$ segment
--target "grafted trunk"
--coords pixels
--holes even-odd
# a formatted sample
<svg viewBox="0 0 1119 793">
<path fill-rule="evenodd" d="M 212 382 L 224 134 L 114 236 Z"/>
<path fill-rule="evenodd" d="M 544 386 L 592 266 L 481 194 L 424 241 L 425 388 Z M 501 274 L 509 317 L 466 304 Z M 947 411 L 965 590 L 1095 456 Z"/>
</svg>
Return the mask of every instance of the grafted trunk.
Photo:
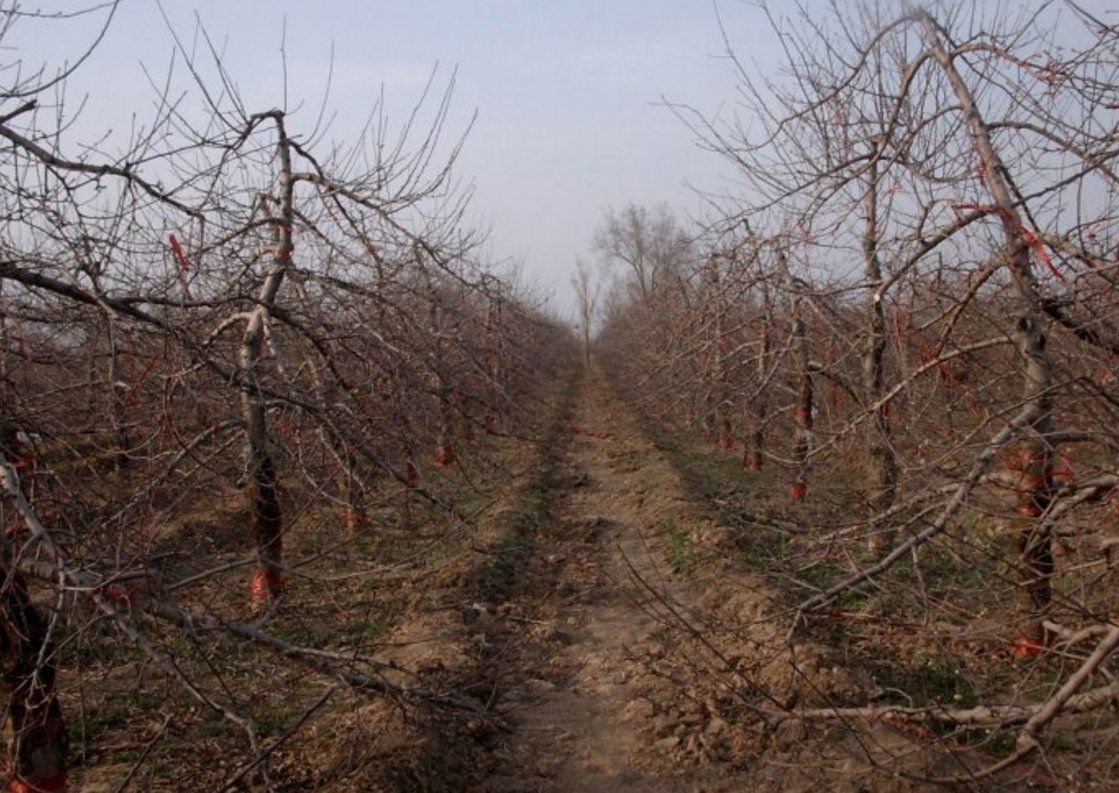
<svg viewBox="0 0 1119 793">
<path fill-rule="evenodd" d="M 725 313 L 723 309 L 719 285 L 719 275 L 717 262 L 712 261 L 709 266 L 709 284 L 712 294 L 715 313 L 713 327 L 713 369 L 714 387 L 712 393 L 712 416 L 716 448 L 721 451 L 732 451 L 735 445 L 733 424 L 730 419 L 728 407 L 731 402 L 731 393 L 726 355 L 728 345 L 725 327 Z"/>
<path fill-rule="evenodd" d="M 453 409 L 449 403 L 452 395 L 451 389 L 443 388 L 440 395 L 439 418 L 439 428 L 435 459 L 436 468 L 446 468 L 453 465 L 456 460 L 454 441 Z"/>
<path fill-rule="evenodd" d="M 763 294 L 764 312 L 761 331 L 760 346 L 756 370 L 758 383 L 753 424 L 748 452 L 744 460 L 744 467 L 751 471 L 757 472 L 763 470 L 765 447 L 765 430 L 768 420 L 769 403 L 768 396 L 768 385 L 770 362 L 772 351 L 772 324 L 773 318 L 772 303 L 768 292 Z"/>
<path fill-rule="evenodd" d="M 504 335 L 505 323 L 503 302 L 500 296 L 487 307 L 485 323 L 485 336 L 488 341 L 484 357 L 485 365 L 485 373 L 488 378 L 488 389 L 486 411 L 486 431 L 504 431 L 503 423 L 506 411 L 499 409 L 503 396 L 501 387 L 504 377 L 505 339 Z"/>
<path fill-rule="evenodd" d="M 259 292 L 256 306 L 249 316 L 240 351 L 242 417 L 247 437 L 247 492 L 250 509 L 250 526 L 254 539 L 258 565 L 251 592 L 255 600 L 269 601 L 281 594 L 284 584 L 283 575 L 282 514 L 277 484 L 277 471 L 271 451 L 265 403 L 257 379 L 264 356 L 266 326 L 278 292 L 291 265 L 294 248 L 292 229 L 294 221 L 294 180 L 292 174 L 291 145 L 286 136 L 283 113 L 275 110 L 270 116 L 277 126 L 280 173 L 280 192 L 275 215 L 272 219 L 275 246 L 270 267 Z"/>
<path fill-rule="evenodd" d="M 66 788 L 68 731 L 56 693 L 53 651 L 49 645 L 47 623 L 30 602 L 24 580 L 4 565 L 5 582 L 0 598 L 0 693 L 6 701 L 5 726 L 8 754 L 12 764 L 13 780 L 10 789 L 56 791 Z"/>
<path fill-rule="evenodd" d="M 883 290 L 884 286 L 881 264 L 878 254 L 878 198 L 880 143 L 875 140 L 868 172 L 869 183 L 866 200 L 866 225 L 863 243 L 865 274 L 870 297 L 867 314 L 866 341 L 862 363 L 863 398 L 871 414 L 866 435 L 866 479 L 868 487 L 868 506 L 871 516 L 884 512 L 892 506 L 896 497 L 898 466 L 891 440 L 891 428 L 887 405 L 881 404 L 885 391 L 885 360 L 887 332 Z M 871 530 L 868 542 L 869 551 L 876 554 L 893 545 L 894 531 L 884 527 Z"/>
<path fill-rule="evenodd" d="M 346 532 L 349 537 L 355 537 L 362 533 L 366 527 L 368 520 L 363 492 L 362 482 L 358 467 L 357 457 L 353 450 L 340 441 L 330 438 L 331 448 L 339 463 L 339 488 L 343 503 L 343 515 Z"/>
<path fill-rule="evenodd" d="M 128 468 L 130 443 L 127 413 L 128 409 L 129 385 L 126 381 L 121 363 L 121 352 L 116 319 L 111 311 L 103 309 L 107 327 L 107 338 L 109 346 L 109 370 L 111 402 L 111 415 L 114 436 L 113 463 L 114 469 L 119 473 Z"/>
<path fill-rule="evenodd" d="M 253 581 L 252 592 L 254 599 L 267 602 L 279 596 L 284 588 L 283 565 L 282 513 L 279 499 L 275 466 L 271 455 L 266 452 L 256 459 L 252 466 L 249 483 L 250 515 L 250 527 L 254 538 L 258 563 L 258 569 Z"/>
<path fill-rule="evenodd" d="M 794 409 L 794 422 L 795 430 L 793 450 L 793 457 L 796 467 L 794 479 L 790 486 L 790 495 L 793 501 L 803 500 L 807 492 L 807 478 L 812 440 L 814 391 L 810 368 L 810 347 L 806 325 L 803 315 L 803 298 L 798 292 L 793 298 L 793 342 L 800 380 L 796 405 Z"/>
<path fill-rule="evenodd" d="M 12 542 L 0 533 L 0 661 L 0 696 L 5 701 L 4 730 L 12 778 L 9 791 L 59 791 L 65 789 L 67 780 L 68 731 L 56 692 L 56 673 L 47 622 L 31 602 L 24 577 L 14 570 L 15 549 Z M 11 442 L 15 435 L 15 430 L 5 423 L 0 432 L 3 448 L 0 463 L 3 467 L 4 492 L 9 494 L 20 487 L 13 463 L 15 457 Z"/>
<path fill-rule="evenodd" d="M 929 41 L 931 53 L 943 70 L 962 109 L 993 203 L 988 210 L 1001 221 L 1004 234 L 1003 254 L 1015 287 L 1017 302 L 1013 334 L 1022 368 L 1021 402 L 1028 418 L 1020 442 L 1022 466 L 1017 488 L 1015 514 L 1009 522 L 1014 533 L 1017 555 L 1018 611 L 1027 623 L 1014 649 L 1018 655 L 1034 655 L 1044 646 L 1046 637 L 1042 624 L 1052 604 L 1051 580 L 1054 569 L 1051 537 L 1038 517 L 1047 509 L 1052 497 L 1053 452 L 1048 439 L 1053 432 L 1052 375 L 1046 344 L 1043 307 L 1031 260 L 1030 238 L 1006 177 L 1007 172 L 993 144 L 990 131 L 967 84 L 955 66 L 954 56 L 945 49 L 935 22 L 925 11 L 917 12 Z"/>
<path fill-rule="evenodd" d="M 258 393 L 254 375 L 262 358 L 264 311 L 262 306 L 253 312 L 243 343 L 241 353 L 241 366 L 247 381 L 241 385 L 242 414 L 247 436 L 247 494 L 250 512 L 250 529 L 253 536 L 258 562 L 258 568 L 252 584 L 251 594 L 255 600 L 270 601 L 279 595 L 283 588 L 282 512 L 278 496 L 276 469 L 270 449 L 266 412 L 263 397 Z"/>
<path fill-rule="evenodd" d="M 1014 546 L 1018 561 L 1016 579 L 1016 609 L 1027 621 L 1025 628 L 1015 645 L 1015 655 L 1026 656 L 1038 654 L 1047 643 L 1042 623 L 1052 603 L 1051 579 L 1055 569 L 1051 538 L 1044 526 L 1038 519 L 1049 505 L 1052 486 L 1052 456 L 1047 448 L 1027 443 L 1011 465 L 1018 475 L 1016 490 L 1014 515 L 1009 522 L 1014 538 Z"/>
<path fill-rule="evenodd" d="M 429 302 L 428 330 L 432 338 L 432 347 L 429 356 L 431 375 L 433 382 L 433 391 L 436 400 L 435 411 L 438 418 L 438 425 L 435 454 L 435 467 L 440 468 L 447 468 L 455 463 L 454 434 L 454 421 L 452 401 L 453 389 L 447 380 L 450 374 L 445 364 L 443 293 L 425 269 Z M 422 266 L 422 262 L 417 251 L 417 263 Z"/>
</svg>

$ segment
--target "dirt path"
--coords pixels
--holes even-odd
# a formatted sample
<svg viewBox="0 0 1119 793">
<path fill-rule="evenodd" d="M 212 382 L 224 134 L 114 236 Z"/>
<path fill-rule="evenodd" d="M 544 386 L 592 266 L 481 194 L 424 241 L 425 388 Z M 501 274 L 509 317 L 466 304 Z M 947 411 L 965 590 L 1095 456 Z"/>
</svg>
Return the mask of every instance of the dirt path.
<svg viewBox="0 0 1119 793">
<path fill-rule="evenodd" d="M 724 726 L 675 700 L 663 701 L 648 683 L 649 660 L 663 655 L 672 638 L 663 618 L 666 608 L 687 610 L 684 586 L 673 574 L 665 506 L 681 499 L 675 475 L 638 429 L 635 416 L 592 375 L 581 381 L 569 442 L 558 454 L 548 516 L 531 558 L 517 574 L 521 590 L 497 614 L 503 624 L 519 626 L 503 638 L 505 668 L 513 670 L 497 707 L 505 712 L 514 729 L 495 753 L 495 768 L 483 788 L 494 793 L 546 792 L 699 791 L 729 790 L 726 769 L 711 763 L 702 768 L 679 763 L 679 751 L 707 746 L 716 752 Z"/>
</svg>

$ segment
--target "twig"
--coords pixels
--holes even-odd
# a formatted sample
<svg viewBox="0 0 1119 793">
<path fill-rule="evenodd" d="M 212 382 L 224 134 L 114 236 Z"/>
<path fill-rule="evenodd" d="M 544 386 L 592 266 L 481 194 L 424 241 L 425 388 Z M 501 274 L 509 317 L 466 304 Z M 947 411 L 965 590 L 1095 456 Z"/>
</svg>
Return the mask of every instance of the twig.
<svg viewBox="0 0 1119 793">
<path fill-rule="evenodd" d="M 172 714 L 166 714 L 162 723 L 154 735 L 147 743 L 140 756 L 134 764 L 120 785 L 116 788 L 115 793 L 122 793 L 129 785 L 135 777 L 156 744 L 163 736 L 172 723 L 173 718 Z"/>
<path fill-rule="evenodd" d="M 965 505 L 972 491 L 981 481 L 998 452 L 1024 428 L 1030 426 L 1037 418 L 1036 405 L 1030 404 L 989 441 L 977 456 L 967 476 L 958 486 L 955 493 L 932 525 L 897 546 L 878 562 L 863 569 L 826 590 L 802 602 L 798 608 L 786 638 L 788 643 L 792 643 L 797 629 L 811 611 L 828 605 L 845 592 L 861 583 L 872 579 L 909 555 L 912 550 L 925 544 L 946 529 L 950 521 Z"/>
<path fill-rule="evenodd" d="M 970 783 L 990 777 L 1014 765 L 1040 747 L 1039 735 L 1059 714 L 1078 714 L 1097 710 L 1119 697 L 1119 681 L 1095 688 L 1080 694 L 1076 693 L 1108 658 L 1119 648 L 1119 626 L 1113 625 L 1093 652 L 1050 699 L 1037 705 L 983 706 L 967 709 L 920 708 L 894 706 L 849 708 L 822 708 L 789 712 L 774 712 L 767 715 L 776 720 L 796 719 L 821 721 L 832 720 L 863 719 L 887 721 L 894 719 L 941 723 L 963 727 L 1004 728 L 1019 724 L 1023 725 L 1018 734 L 1016 750 L 1009 756 L 978 771 L 961 776 L 928 779 L 934 784 L 951 785 Z"/>
<path fill-rule="evenodd" d="M 323 707 L 335 692 L 336 688 L 332 687 L 307 710 L 301 716 L 283 735 L 278 737 L 274 742 L 236 772 L 217 793 L 225 793 L 236 788 L 241 780 L 250 772 L 262 763 L 301 729 L 313 714 Z"/>
</svg>

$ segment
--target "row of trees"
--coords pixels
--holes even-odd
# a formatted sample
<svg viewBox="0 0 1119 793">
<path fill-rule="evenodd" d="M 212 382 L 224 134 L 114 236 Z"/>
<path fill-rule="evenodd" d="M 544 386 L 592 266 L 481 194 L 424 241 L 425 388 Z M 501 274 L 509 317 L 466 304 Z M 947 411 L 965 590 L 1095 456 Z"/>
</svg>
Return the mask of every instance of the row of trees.
<svg viewBox="0 0 1119 793">
<path fill-rule="evenodd" d="M 1016 749 L 1002 767 L 1037 749 L 1037 736 L 1058 711 L 1101 706 L 1116 692 L 1104 664 L 1119 643 L 1111 556 L 1119 526 L 1116 519 L 1116 282 L 1116 131 L 1119 127 L 1119 42 L 1114 27 L 1074 2 L 1042 2 L 1027 8 L 972 9 L 961 4 L 904 9 L 876 2 L 770 22 L 787 55 L 782 78 L 757 75 L 731 53 L 742 83 L 737 117 L 710 120 L 683 106 L 676 111 L 716 153 L 726 158 L 747 190 L 715 221 L 686 236 L 667 214 L 632 209 L 604 221 L 597 247 L 631 272 L 607 306 L 599 343 L 604 361 L 644 409 L 664 420 L 681 417 L 719 449 L 741 448 L 746 472 L 779 467 L 787 495 L 813 527 L 803 539 L 859 563 L 820 586 L 796 608 L 793 631 L 855 590 L 891 585 L 900 563 L 941 548 L 965 571 L 988 571 L 940 605 L 923 604 L 944 627 L 942 646 L 979 620 L 991 593 L 1015 601 L 1012 636 L 998 636 L 1022 659 L 1059 651 L 1076 662 L 1014 720 L 993 715 L 991 725 L 1022 724 Z"/>
<path fill-rule="evenodd" d="M 372 692 L 404 693 L 380 675 L 381 662 L 356 652 L 332 654 L 283 639 L 245 618 L 275 605 L 297 568 L 313 580 L 313 559 L 289 559 L 284 539 L 295 520 L 312 523 L 325 546 L 339 548 L 381 529 L 370 521 L 370 503 L 399 489 L 459 526 L 471 518 L 427 482 L 427 473 L 459 464 L 463 444 L 515 430 L 542 357 L 535 353 L 551 330 L 510 284 L 480 260 L 480 237 L 464 220 L 467 198 L 452 171 L 462 140 L 444 141 L 453 79 L 441 93 L 434 83 L 396 136 L 380 107 L 355 146 L 326 145 L 326 134 L 284 108 L 251 109 L 213 51 L 199 59 L 181 50 L 185 83 L 172 73 L 155 101 L 155 115 L 126 141 L 103 140 L 94 148 L 73 140 L 57 102 L 68 74 L 33 69 L 17 60 L 24 12 L 11 2 L 0 7 L 5 48 L 14 53 L 0 97 L 0 208 L 6 228 L 0 247 L 0 463 L 4 481 L 0 543 L 0 692 L 5 697 L 14 789 L 61 790 L 67 778 L 67 727 L 58 694 L 59 653 L 107 622 L 197 700 L 244 730 L 255 752 L 259 739 L 218 672 L 200 679 L 176 655 L 166 631 L 206 643 L 230 636 Z M 192 516 L 227 502 L 234 487 L 243 492 L 238 558 L 210 556 L 186 530 Z M 208 592 L 249 565 L 255 570 L 247 598 L 216 602 Z M 353 570 L 367 575 L 368 560 L 352 558 Z M 110 20 L 116 4 L 89 10 Z"/>
</svg>

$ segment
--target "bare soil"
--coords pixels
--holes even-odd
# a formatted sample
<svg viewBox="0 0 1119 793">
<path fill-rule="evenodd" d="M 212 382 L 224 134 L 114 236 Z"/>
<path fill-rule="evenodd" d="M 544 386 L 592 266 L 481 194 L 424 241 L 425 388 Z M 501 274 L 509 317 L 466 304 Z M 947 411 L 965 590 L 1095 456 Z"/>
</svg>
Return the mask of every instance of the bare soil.
<svg viewBox="0 0 1119 793">
<path fill-rule="evenodd" d="M 380 654 L 408 671 L 386 675 L 403 687 L 470 696 L 485 712 L 354 694 L 318 675 L 276 677 L 276 699 L 266 705 L 278 724 L 269 758 L 272 790 L 510 793 L 662 793 L 752 791 L 875 791 L 881 793 L 945 790 L 922 779 L 965 774 L 991 757 L 903 725 L 798 721 L 771 717 L 792 708 L 872 702 L 876 686 L 873 676 L 816 635 L 788 646 L 789 597 L 743 562 L 741 535 L 716 521 L 710 505 L 689 491 L 665 450 L 659 449 L 631 408 L 614 395 L 595 371 L 572 376 L 553 397 L 539 440 L 524 445 L 518 475 L 480 523 L 481 531 L 422 576 L 373 586 L 364 580 L 324 588 L 321 618 L 294 626 L 309 635 L 368 632 L 368 620 L 349 627 L 335 622 L 341 616 L 375 608 L 391 626 L 376 640 Z M 161 726 L 153 708 L 142 736 L 108 731 L 90 745 L 90 763 L 74 771 L 75 789 L 98 793 L 128 789 L 266 789 L 259 774 L 228 782 L 246 762 L 221 756 L 239 738 L 222 727 L 205 744 L 174 741 L 191 726 L 180 715 Z M 1014 770 L 975 789 L 1054 789 L 1053 781 Z M 122 740 L 141 750 L 150 744 L 160 747 L 141 769 L 104 748 Z"/>
<path fill-rule="evenodd" d="M 847 669 L 819 666 L 820 652 L 809 645 L 788 651 L 773 610 L 778 608 L 773 591 L 728 560 L 729 532 L 707 516 L 705 506 L 691 501 L 666 456 L 643 434 L 636 415 L 593 374 L 578 382 L 570 424 L 545 464 L 552 469 L 544 499 L 545 518 L 503 601 L 478 603 L 474 628 L 491 647 L 488 662 L 500 668 L 494 705 L 507 718 L 509 730 L 498 734 L 485 760 L 486 771 L 468 789 L 490 793 L 643 791 L 834 790 L 912 790 L 921 786 L 876 773 L 880 755 L 912 754 L 910 765 L 926 765 L 934 758 L 891 729 L 873 731 L 882 745 L 873 751 L 826 731 L 811 735 L 800 723 L 767 727 L 751 715 L 756 706 L 788 704 L 813 694 L 832 697 L 864 688 Z"/>
<path fill-rule="evenodd" d="M 654 791 L 731 790 L 725 768 L 680 766 L 681 751 L 730 755 L 730 729 L 680 702 L 681 691 L 666 701 L 650 676 L 651 662 L 670 651 L 674 632 L 668 611 L 688 612 L 686 595 L 665 551 L 667 520 L 682 497 L 663 461 L 649 462 L 655 450 L 641 437 L 628 410 L 610 397 L 597 380 L 582 382 L 566 444 L 559 451 L 549 518 L 539 535 L 535 554 L 518 573 L 519 585 L 516 599 L 493 607 L 508 626 L 501 640 L 510 651 L 504 662 L 517 673 L 496 704 L 510 722 L 511 732 L 494 752 L 495 768 L 477 789 L 503 793 L 527 791 Z"/>
</svg>

